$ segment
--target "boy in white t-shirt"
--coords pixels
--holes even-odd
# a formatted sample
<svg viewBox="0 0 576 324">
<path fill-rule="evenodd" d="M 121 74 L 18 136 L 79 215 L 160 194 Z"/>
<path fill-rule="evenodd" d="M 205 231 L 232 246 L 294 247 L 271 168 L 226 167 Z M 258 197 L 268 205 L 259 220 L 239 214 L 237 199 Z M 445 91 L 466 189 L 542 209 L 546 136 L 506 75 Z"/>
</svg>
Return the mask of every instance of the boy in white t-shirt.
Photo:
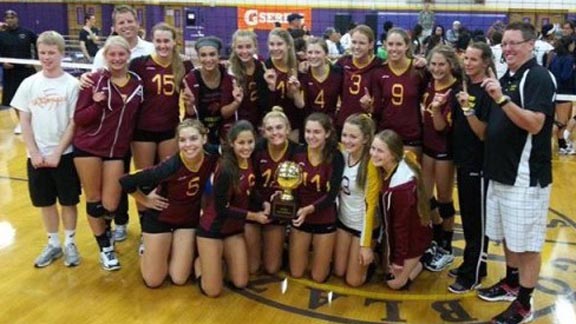
<svg viewBox="0 0 576 324">
<path fill-rule="evenodd" d="M 71 142 L 74 130 L 73 117 L 79 90 L 79 82 L 71 75 L 63 71 L 61 64 L 65 45 L 63 37 L 55 31 L 46 31 L 39 36 L 37 42 L 38 55 L 41 62 L 42 70 L 24 80 L 19 87 L 10 105 L 20 111 L 22 131 L 28 154 L 27 164 L 29 191 L 32 203 L 36 207 L 40 208 L 45 228 L 48 234 L 48 243 L 33 265 L 38 268 L 45 267 L 64 254 L 64 264 L 69 267 L 79 265 L 80 257 L 75 242 L 75 233 L 77 221 L 77 208 L 80 192 L 80 183 L 73 163 Z M 58 233 L 60 219 L 56 200 L 57 198 L 61 206 L 61 215 L 65 236 L 64 250 L 60 245 Z"/>
</svg>

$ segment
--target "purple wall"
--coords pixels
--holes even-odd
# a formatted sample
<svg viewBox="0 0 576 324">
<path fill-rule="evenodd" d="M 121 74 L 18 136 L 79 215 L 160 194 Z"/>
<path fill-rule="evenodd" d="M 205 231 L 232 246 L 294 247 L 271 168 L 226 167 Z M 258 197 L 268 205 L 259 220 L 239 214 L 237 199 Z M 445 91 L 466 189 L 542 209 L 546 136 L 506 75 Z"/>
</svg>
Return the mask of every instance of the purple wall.
<svg viewBox="0 0 576 324">
<path fill-rule="evenodd" d="M 151 31 L 155 24 L 156 24 L 165 20 L 164 11 L 164 7 L 162 6 L 157 6 L 147 5 L 146 8 L 146 34 L 147 34 L 146 38 L 151 41 L 152 38 Z"/>
<path fill-rule="evenodd" d="M 101 7 L 102 21 L 100 24 L 100 29 L 101 27 L 102 34 L 107 36 L 110 35 L 112 23 L 112 19 L 111 17 L 114 7 L 114 5 L 107 4 L 103 4 Z"/>
<path fill-rule="evenodd" d="M 18 13 L 20 25 L 33 31 L 39 34 L 40 33 L 47 30 L 54 30 L 62 34 L 67 34 L 68 32 L 67 5 L 58 3 L 19 3 L 0 3 L 0 16 L 2 20 L 5 11 L 10 9 L 15 11 Z"/>
<path fill-rule="evenodd" d="M 21 25 L 38 33 L 50 29 L 66 34 L 68 32 L 67 5 L 56 3 L 35 3 L 30 4 L 19 2 L 0 3 L 0 14 L 9 9 L 13 9 L 19 13 Z M 312 24 L 311 32 L 315 35 L 322 35 L 326 27 L 333 27 L 335 23 L 335 15 L 341 13 L 349 13 L 353 22 L 365 23 L 367 15 L 377 15 L 376 24 L 376 37 L 382 33 L 382 26 L 385 21 L 390 20 L 397 26 L 410 29 L 417 21 L 417 11 L 398 11 L 394 12 L 344 9 L 312 9 Z M 213 7 L 203 6 L 187 8 L 195 10 L 196 14 L 196 25 L 204 27 L 204 34 L 220 37 L 225 45 L 225 49 L 222 54 L 226 55 L 231 43 L 231 37 L 237 26 L 237 7 Z M 454 20 L 459 20 L 470 29 L 480 29 L 485 30 L 496 20 L 508 21 L 505 13 L 481 13 L 459 12 L 448 12 L 446 13 L 437 13 L 437 22 L 449 28 Z M 144 14 L 147 22 L 148 35 L 154 24 L 164 20 L 164 6 L 146 5 Z M 101 29 L 105 35 L 109 34 L 111 23 L 111 15 L 114 5 L 108 4 L 102 4 L 102 16 Z M 260 54 L 265 57 L 267 56 L 267 31 L 258 31 Z M 184 29 L 184 40 L 191 40 L 193 32 L 189 29 Z M 569 18 L 576 19 L 576 14 L 570 14 Z"/>
</svg>

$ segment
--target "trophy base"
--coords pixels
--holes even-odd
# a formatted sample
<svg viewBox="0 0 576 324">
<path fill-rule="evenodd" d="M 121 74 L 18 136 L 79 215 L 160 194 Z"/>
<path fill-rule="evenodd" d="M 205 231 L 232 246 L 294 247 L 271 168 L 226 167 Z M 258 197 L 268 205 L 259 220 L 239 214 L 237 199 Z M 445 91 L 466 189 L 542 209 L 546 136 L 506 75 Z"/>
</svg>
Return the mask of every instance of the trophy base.
<svg viewBox="0 0 576 324">
<path fill-rule="evenodd" d="M 288 201 L 280 199 L 280 197 L 276 197 L 272 202 L 271 206 L 271 210 L 270 217 L 273 219 L 284 221 L 290 221 L 296 217 L 297 209 L 297 205 L 294 200 Z"/>
</svg>

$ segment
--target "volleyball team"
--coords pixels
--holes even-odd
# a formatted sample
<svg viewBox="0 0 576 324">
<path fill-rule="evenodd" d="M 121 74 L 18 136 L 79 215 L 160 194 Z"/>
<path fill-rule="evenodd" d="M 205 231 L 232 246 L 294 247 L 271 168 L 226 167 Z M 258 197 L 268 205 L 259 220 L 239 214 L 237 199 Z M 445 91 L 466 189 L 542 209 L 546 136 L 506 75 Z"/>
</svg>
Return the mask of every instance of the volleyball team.
<svg viewBox="0 0 576 324">
<path fill-rule="evenodd" d="M 484 233 L 484 139 L 490 110 L 500 109 L 482 85 L 494 78 L 494 64 L 489 44 L 473 41 L 459 57 L 449 45 L 435 46 L 426 58 L 412 56 L 410 35 L 400 27 L 389 30 L 385 41 L 389 57 L 385 63 L 374 55 L 375 33 L 363 24 L 352 29 L 350 53 L 331 63 L 324 39 L 310 36 L 305 45 L 306 60 L 298 61 L 291 35 L 279 27 L 268 33 L 268 59 L 259 59 L 256 33 L 239 29 L 233 35 L 231 56 L 225 64 L 220 58 L 223 43 L 217 37 L 205 37 L 194 43 L 200 65 L 181 60 L 175 29 L 161 22 L 152 29 L 153 51 L 131 60 L 132 47 L 123 32 L 108 38 L 102 52 L 107 67 L 88 74 L 79 82 L 62 71 L 57 61 L 63 54 L 63 38 L 55 32 L 43 32 L 38 39 L 38 52 L 44 69 L 23 83 L 11 105 L 21 111 L 23 132 L 29 156 L 28 165 L 31 200 L 41 211 L 50 242 L 34 264 L 42 268 L 63 255 L 67 266 L 78 266 L 80 259 L 74 238 L 80 187 L 85 195 L 87 220 L 98 247 L 100 263 L 105 270 L 120 270 L 111 224 L 119 207 L 123 190 L 136 199 L 143 245 L 140 266 L 145 285 L 159 288 L 168 277 L 174 285 L 184 285 L 193 276 L 204 294 L 213 298 L 221 294 L 225 282 L 237 288 L 246 288 L 250 275 L 262 273 L 273 275 L 283 271 L 295 278 L 310 277 L 314 282 L 324 283 L 332 276 L 341 277 L 350 287 L 362 286 L 379 267 L 389 289 L 407 289 L 424 269 L 439 273 L 454 263 L 453 241 L 455 208 L 453 203 L 454 175 L 458 174 L 458 195 L 466 245 L 462 264 L 448 272 L 455 278 L 449 289 L 456 294 L 476 289 L 486 274 L 487 239 Z M 270 204 L 280 191 L 274 173 L 282 161 L 294 161 L 301 167 L 304 182 L 293 192 L 299 204 L 295 218 L 289 222 L 273 217 Z M 137 20 L 134 12 L 121 6 L 113 15 L 115 27 L 126 18 L 125 25 Z M 126 174 L 123 161 L 131 151 L 136 171 Z M 64 247 L 58 242 L 59 213 L 65 230 Z M 53 80 L 66 77 L 66 86 Z M 56 94 L 36 93 L 51 88 Z"/>
</svg>

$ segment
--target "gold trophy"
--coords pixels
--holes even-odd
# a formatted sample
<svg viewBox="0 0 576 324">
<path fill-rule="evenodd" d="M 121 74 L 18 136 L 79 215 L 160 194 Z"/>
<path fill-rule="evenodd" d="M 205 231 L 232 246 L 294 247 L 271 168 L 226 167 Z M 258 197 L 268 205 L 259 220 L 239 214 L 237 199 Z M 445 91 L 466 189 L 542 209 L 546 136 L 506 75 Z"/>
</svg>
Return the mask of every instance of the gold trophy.
<svg viewBox="0 0 576 324">
<path fill-rule="evenodd" d="M 278 184 L 283 190 L 281 195 L 277 195 L 273 198 L 271 206 L 271 216 L 273 219 L 286 220 L 291 220 L 295 218 L 298 207 L 297 202 L 291 191 L 295 189 L 302 183 L 302 169 L 297 163 L 290 161 L 283 161 L 278 167 L 275 173 L 275 179 Z"/>
</svg>

